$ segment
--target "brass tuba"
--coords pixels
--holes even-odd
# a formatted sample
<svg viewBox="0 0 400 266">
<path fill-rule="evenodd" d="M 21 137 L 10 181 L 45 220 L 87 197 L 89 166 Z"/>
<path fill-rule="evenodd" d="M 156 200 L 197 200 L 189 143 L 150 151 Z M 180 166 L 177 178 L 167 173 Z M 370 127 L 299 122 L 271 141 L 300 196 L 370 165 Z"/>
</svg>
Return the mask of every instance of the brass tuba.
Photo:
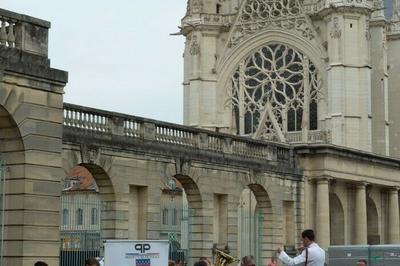
<svg viewBox="0 0 400 266">
<path fill-rule="evenodd" d="M 217 266 L 225 266 L 230 264 L 236 261 L 238 261 L 240 260 L 236 258 L 231 256 L 228 254 L 220 250 L 216 249 L 214 249 L 214 251 L 216 254 L 215 262 L 214 265 Z"/>
</svg>

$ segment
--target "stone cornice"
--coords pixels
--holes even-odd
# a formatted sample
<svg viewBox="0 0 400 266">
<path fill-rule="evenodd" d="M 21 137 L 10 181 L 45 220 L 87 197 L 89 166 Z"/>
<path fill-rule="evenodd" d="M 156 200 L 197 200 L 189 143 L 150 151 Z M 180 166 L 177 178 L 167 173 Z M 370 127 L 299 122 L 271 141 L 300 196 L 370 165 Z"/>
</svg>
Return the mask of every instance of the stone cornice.
<svg viewBox="0 0 400 266">
<path fill-rule="evenodd" d="M 376 154 L 375 153 L 363 151 L 336 145 L 330 144 L 301 144 L 297 145 L 293 145 L 294 154 L 298 156 L 315 155 L 321 155 L 325 156 L 328 155 L 337 156 L 343 159 L 348 159 L 357 160 L 363 162 L 378 164 L 391 167 L 400 169 L 400 159 Z"/>
</svg>

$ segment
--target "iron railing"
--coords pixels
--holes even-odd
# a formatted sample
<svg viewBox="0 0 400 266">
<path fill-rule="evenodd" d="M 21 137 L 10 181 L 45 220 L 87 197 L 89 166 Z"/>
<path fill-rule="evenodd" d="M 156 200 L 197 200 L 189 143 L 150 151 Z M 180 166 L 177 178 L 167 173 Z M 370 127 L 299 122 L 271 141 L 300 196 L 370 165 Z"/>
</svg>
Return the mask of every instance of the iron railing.
<svg viewBox="0 0 400 266">
<path fill-rule="evenodd" d="M 94 191 L 63 191 L 61 198 L 60 236 L 61 240 L 60 251 L 60 266 L 67 266 L 84 265 L 84 261 L 90 257 L 100 257 L 102 253 L 101 224 L 101 207 L 102 207 L 98 193 Z"/>
<path fill-rule="evenodd" d="M 0 266 L 3 266 L 3 264 L 4 240 L 5 210 L 5 180 L 6 166 L 4 157 L 0 153 L 0 209 L 0 228 Z"/>
</svg>

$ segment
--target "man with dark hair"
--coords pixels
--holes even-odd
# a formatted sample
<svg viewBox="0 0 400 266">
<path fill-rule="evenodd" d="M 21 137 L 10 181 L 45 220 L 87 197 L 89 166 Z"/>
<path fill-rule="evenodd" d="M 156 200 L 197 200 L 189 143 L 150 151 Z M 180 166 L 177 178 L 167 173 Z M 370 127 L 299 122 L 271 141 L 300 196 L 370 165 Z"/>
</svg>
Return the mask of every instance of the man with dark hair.
<svg viewBox="0 0 400 266">
<path fill-rule="evenodd" d="M 203 260 L 200 260 L 196 262 L 195 261 L 194 266 L 208 266 L 208 263 L 207 262 Z"/>
<path fill-rule="evenodd" d="M 250 255 L 248 256 L 246 256 L 241 259 L 241 264 L 239 265 L 244 266 L 256 266 L 254 257 Z"/>
<path fill-rule="evenodd" d="M 280 260 L 284 263 L 289 266 L 301 264 L 303 263 L 304 266 L 324 266 L 325 262 L 325 251 L 320 248 L 318 244 L 314 242 L 315 240 L 315 235 L 313 230 L 308 229 L 303 231 L 301 235 L 302 237 L 303 246 L 300 250 L 301 254 L 294 258 L 290 258 L 280 247 L 277 251 Z"/>
<path fill-rule="evenodd" d="M 33 265 L 36 266 L 48 266 L 48 264 L 42 261 L 38 261 Z"/>
<path fill-rule="evenodd" d="M 95 258 L 88 258 L 85 262 L 85 266 L 100 266 L 100 265 L 99 261 Z"/>
<path fill-rule="evenodd" d="M 356 265 L 359 266 L 367 266 L 367 261 L 363 259 L 359 259 L 361 260 L 358 260 Z"/>
</svg>

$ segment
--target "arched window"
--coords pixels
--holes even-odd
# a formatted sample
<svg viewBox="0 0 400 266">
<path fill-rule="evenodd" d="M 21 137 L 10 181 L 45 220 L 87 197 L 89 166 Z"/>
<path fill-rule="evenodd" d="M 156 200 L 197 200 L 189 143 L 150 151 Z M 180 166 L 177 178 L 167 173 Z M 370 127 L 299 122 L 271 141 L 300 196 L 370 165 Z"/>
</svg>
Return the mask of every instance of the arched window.
<svg viewBox="0 0 400 266">
<path fill-rule="evenodd" d="M 178 212 L 176 208 L 173 209 L 172 218 L 172 225 L 177 225 L 178 216 Z"/>
<path fill-rule="evenodd" d="M 91 224 L 94 225 L 98 224 L 98 209 L 96 208 L 92 208 L 91 213 Z"/>
<path fill-rule="evenodd" d="M 167 225 L 168 223 L 168 214 L 169 212 L 167 208 L 164 208 L 162 212 L 162 223 L 163 225 Z"/>
<path fill-rule="evenodd" d="M 69 210 L 67 209 L 63 209 L 62 216 L 62 225 L 68 225 L 69 219 Z"/>
<path fill-rule="evenodd" d="M 76 225 L 83 225 L 83 209 L 79 208 L 78 210 L 77 208 L 76 215 Z"/>
<path fill-rule="evenodd" d="M 233 125 L 239 135 L 249 135 L 253 137 L 271 140 L 285 140 L 288 133 L 303 130 L 316 130 L 318 126 L 318 102 L 321 97 L 322 80 L 313 62 L 301 52 L 287 45 L 277 43 L 265 45 L 254 51 L 240 63 L 231 77 L 231 81 L 227 89 L 228 95 L 228 103 L 232 104 L 233 118 Z"/>
</svg>

